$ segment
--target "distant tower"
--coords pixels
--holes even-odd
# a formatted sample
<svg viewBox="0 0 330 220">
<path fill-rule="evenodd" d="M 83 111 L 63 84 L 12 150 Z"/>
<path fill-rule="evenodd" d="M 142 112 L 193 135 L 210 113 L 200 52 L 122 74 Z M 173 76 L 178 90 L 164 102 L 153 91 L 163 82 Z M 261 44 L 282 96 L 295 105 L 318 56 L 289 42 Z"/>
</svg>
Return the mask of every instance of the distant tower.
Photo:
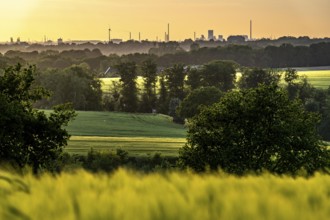
<svg viewBox="0 0 330 220">
<path fill-rule="evenodd" d="M 131 40 L 131 32 L 129 32 L 129 40 Z"/>
<path fill-rule="evenodd" d="M 108 33 L 108 43 L 112 42 L 111 41 L 111 28 L 109 26 Z"/>
<path fill-rule="evenodd" d="M 139 31 L 139 41 L 141 41 L 141 33 Z"/>
<path fill-rule="evenodd" d="M 213 40 L 214 38 L 214 34 L 213 30 L 208 30 L 208 40 Z"/>
<path fill-rule="evenodd" d="M 170 40 L 170 24 L 168 22 L 168 28 L 167 39 L 168 43 Z"/>
<path fill-rule="evenodd" d="M 196 41 L 196 32 L 194 32 L 194 41 Z"/>
<path fill-rule="evenodd" d="M 252 40 L 252 20 L 250 20 L 250 40 Z"/>
</svg>

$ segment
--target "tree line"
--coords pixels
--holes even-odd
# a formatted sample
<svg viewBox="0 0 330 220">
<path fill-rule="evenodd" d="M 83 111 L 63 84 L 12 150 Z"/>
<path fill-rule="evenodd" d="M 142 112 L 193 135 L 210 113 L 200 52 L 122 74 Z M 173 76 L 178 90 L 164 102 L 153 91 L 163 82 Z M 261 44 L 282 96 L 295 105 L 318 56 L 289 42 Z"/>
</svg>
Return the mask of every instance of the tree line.
<svg viewBox="0 0 330 220">
<path fill-rule="evenodd" d="M 28 63 L 36 65 L 41 70 L 45 70 L 48 68 L 56 68 L 61 69 L 80 64 L 88 65 L 89 69 L 100 77 L 105 77 L 104 73 L 113 74 L 111 70 L 107 72 L 108 68 L 112 69 L 117 64 L 121 62 L 134 62 L 140 66 L 145 60 L 150 59 L 154 60 L 158 67 L 163 68 L 170 67 L 177 63 L 181 63 L 185 65 L 202 65 L 213 60 L 232 60 L 243 66 L 266 68 L 308 67 L 317 66 L 330 66 L 330 42 L 322 42 L 313 44 L 306 46 L 294 45 L 287 43 L 278 46 L 274 46 L 270 44 L 264 47 L 256 47 L 249 45 L 239 45 L 231 44 L 214 47 L 203 47 L 196 42 L 191 42 L 189 51 L 180 49 L 179 44 L 175 43 L 161 45 L 152 49 L 147 53 L 140 53 L 128 54 L 120 56 L 115 54 L 105 55 L 97 48 L 89 48 L 77 50 L 66 50 L 62 51 L 52 50 L 25 52 L 11 50 L 0 56 L 0 67 L 4 68 L 19 63 L 23 65 Z M 143 73 L 137 72 L 140 76 Z"/>
</svg>

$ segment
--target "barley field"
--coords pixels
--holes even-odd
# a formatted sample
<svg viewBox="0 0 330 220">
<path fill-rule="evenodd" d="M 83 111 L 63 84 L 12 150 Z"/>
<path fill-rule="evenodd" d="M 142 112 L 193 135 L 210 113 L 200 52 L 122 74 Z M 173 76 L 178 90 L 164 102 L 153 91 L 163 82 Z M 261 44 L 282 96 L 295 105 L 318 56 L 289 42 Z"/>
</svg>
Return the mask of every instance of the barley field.
<svg viewBox="0 0 330 220">
<path fill-rule="evenodd" d="M 0 219 L 34 219 L 39 220 L 64 219 L 68 220 L 81 219 L 95 219 L 132 220 L 136 219 L 151 220 L 166 219 L 207 220 L 224 219 L 243 220 L 272 219 L 276 220 L 295 219 L 328 220 L 330 215 L 330 176 L 319 174 L 309 178 L 278 177 L 270 175 L 237 177 L 219 173 L 198 175 L 188 171 L 183 173 L 175 172 L 167 173 L 141 174 L 119 169 L 113 175 L 103 174 L 91 174 L 84 171 L 77 171 L 73 173 L 63 173 L 57 176 L 45 174 L 37 178 L 30 174 L 26 174 L 22 177 L 4 171 L 0 171 Z"/>
</svg>

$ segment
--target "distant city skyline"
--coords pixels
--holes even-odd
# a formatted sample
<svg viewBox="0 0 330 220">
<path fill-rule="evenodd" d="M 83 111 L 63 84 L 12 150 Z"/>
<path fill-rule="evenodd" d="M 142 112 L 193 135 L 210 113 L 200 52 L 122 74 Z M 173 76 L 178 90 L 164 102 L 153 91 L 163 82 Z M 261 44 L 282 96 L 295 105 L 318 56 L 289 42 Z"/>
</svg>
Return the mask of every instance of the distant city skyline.
<svg viewBox="0 0 330 220">
<path fill-rule="evenodd" d="M 250 20 L 253 20 L 253 38 L 277 38 L 283 36 L 306 36 L 319 38 L 330 37 L 330 13 L 328 13 L 330 6 L 329 0 L 242 0 L 169 0 L 165 1 L 157 0 L 95 0 L 91 1 L 87 0 L 10 0 L 1 3 L 0 24 L 0 42 L 9 42 L 12 36 L 15 41 L 19 36 L 22 41 L 43 41 L 45 37 L 54 41 L 62 37 L 64 41 L 73 40 L 93 40 L 108 41 L 108 28 L 111 27 L 111 38 L 127 40 L 131 38 L 138 41 L 140 32 L 141 40 L 165 40 L 168 22 L 170 25 L 170 40 L 178 41 L 190 38 L 194 40 L 194 32 L 198 38 L 202 35 L 207 36 L 209 30 L 214 30 L 214 36 L 222 35 L 226 38 L 230 35 L 250 35 Z"/>
</svg>

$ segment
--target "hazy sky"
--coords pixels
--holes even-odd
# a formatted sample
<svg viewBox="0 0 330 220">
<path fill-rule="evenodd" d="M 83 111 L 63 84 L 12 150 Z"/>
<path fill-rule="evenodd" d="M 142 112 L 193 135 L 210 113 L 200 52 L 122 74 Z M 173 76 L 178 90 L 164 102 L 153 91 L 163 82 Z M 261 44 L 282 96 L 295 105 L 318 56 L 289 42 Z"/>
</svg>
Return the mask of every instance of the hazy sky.
<svg viewBox="0 0 330 220">
<path fill-rule="evenodd" d="M 46 34 L 48 39 L 55 40 L 61 36 L 64 40 L 92 39 L 107 40 L 108 36 L 108 26 L 112 28 L 111 37 L 128 39 L 130 31 L 133 39 L 138 39 L 138 32 L 141 32 L 142 39 L 156 40 L 157 35 L 159 39 L 164 40 L 164 34 L 167 29 L 167 23 L 170 23 L 170 40 L 182 40 L 188 38 L 193 38 L 195 31 L 198 37 L 202 34 L 207 35 L 207 29 L 213 29 L 215 34 L 225 36 L 239 34 L 249 35 L 249 20 L 253 19 L 253 37 L 258 38 L 264 37 L 295 36 L 330 37 L 330 0 L 0 0 L 0 41 L 9 41 L 10 37 L 21 37 L 22 40 L 41 41 Z"/>
</svg>

